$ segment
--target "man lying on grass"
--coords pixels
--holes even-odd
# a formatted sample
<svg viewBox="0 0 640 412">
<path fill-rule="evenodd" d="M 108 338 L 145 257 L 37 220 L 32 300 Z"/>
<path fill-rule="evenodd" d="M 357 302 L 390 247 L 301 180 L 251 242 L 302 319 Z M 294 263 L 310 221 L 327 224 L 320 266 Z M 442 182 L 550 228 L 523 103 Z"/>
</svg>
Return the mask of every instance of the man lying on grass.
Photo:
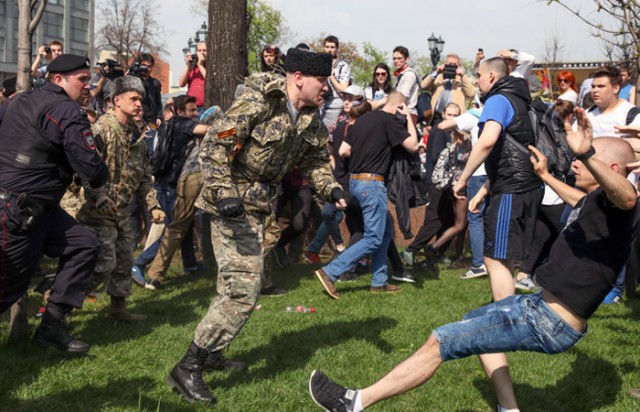
<svg viewBox="0 0 640 412">
<path fill-rule="evenodd" d="M 322 372 L 313 370 L 309 383 L 310 394 L 317 404 L 329 411 L 360 411 L 369 406 L 423 384 L 433 376 L 442 362 L 474 355 L 491 354 L 512 351 L 533 351 L 555 354 L 569 349 L 583 337 L 587 329 L 587 321 L 610 290 L 629 253 L 630 245 L 637 226 L 637 193 L 627 178 L 627 165 L 634 161 L 633 150 L 623 139 L 604 137 L 593 140 L 591 126 L 583 109 L 576 109 L 575 114 L 578 121 L 578 131 L 572 133 L 570 123 L 564 122 L 569 145 L 578 158 L 572 165 L 576 175 L 576 189 L 556 179 L 547 171 L 547 161 L 543 154 L 530 145 L 531 161 L 538 176 L 574 208 L 563 231 L 553 245 L 548 262 L 535 272 L 542 291 L 534 294 L 512 296 L 470 312 L 461 321 L 436 328 L 423 346 L 376 383 L 361 390 L 348 389 L 334 382 Z M 499 401 L 498 411 L 518 411 L 512 383 L 505 360 L 502 368 L 485 368 Z"/>
</svg>

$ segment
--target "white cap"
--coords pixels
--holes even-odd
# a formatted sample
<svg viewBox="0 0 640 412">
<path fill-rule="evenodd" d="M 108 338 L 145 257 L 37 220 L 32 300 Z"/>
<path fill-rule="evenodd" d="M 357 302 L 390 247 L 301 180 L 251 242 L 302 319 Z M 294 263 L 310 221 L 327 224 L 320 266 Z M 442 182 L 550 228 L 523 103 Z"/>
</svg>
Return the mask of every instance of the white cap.
<svg viewBox="0 0 640 412">
<path fill-rule="evenodd" d="M 350 85 L 341 93 L 363 98 L 364 98 L 365 95 L 363 90 L 360 86 L 354 85 Z"/>
</svg>

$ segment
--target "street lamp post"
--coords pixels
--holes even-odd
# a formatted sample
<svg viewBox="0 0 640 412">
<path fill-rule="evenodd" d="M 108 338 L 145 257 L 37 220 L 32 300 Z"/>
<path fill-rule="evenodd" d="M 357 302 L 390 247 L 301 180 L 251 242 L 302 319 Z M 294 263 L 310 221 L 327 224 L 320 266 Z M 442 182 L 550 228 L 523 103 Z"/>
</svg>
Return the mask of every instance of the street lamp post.
<svg viewBox="0 0 640 412">
<path fill-rule="evenodd" d="M 440 35 L 437 39 L 433 33 L 428 39 L 428 47 L 430 51 L 430 55 L 433 67 L 435 68 L 440 60 L 441 54 L 444 48 L 445 42 Z"/>
</svg>

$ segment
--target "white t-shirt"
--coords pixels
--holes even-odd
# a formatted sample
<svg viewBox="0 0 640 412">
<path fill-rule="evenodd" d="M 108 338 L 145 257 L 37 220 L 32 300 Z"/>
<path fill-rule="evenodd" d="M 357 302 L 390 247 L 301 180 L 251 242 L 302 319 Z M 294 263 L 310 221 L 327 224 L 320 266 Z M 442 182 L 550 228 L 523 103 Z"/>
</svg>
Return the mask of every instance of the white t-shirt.
<svg viewBox="0 0 640 412">
<path fill-rule="evenodd" d="M 571 102 L 575 105 L 577 101 L 578 96 L 576 92 L 572 89 L 571 88 L 559 96 L 558 95 L 558 99 Z"/>
<path fill-rule="evenodd" d="M 418 84 L 419 80 L 417 75 L 412 68 L 407 68 L 400 77 L 399 75 L 400 80 L 397 85 L 396 90 L 404 95 L 407 99 L 407 105 L 411 114 L 417 115 L 416 105 L 417 105 L 419 91 L 418 90 Z"/>
<path fill-rule="evenodd" d="M 588 118 L 592 125 L 594 138 L 607 136 L 620 137 L 614 126 L 626 125 L 627 115 L 629 111 L 635 106 L 624 100 L 620 99 L 614 110 L 604 113 L 600 113 L 600 109 L 596 106 L 595 109 L 587 112 Z M 640 116 L 636 116 L 629 125 L 640 126 Z M 574 123 L 574 129 L 577 127 Z"/>
<path fill-rule="evenodd" d="M 599 137 L 622 137 L 613 126 L 626 125 L 628 112 L 636 106 L 620 98 L 614 110 L 604 113 L 600 113 L 599 107 L 596 106 L 595 109 L 587 112 L 587 116 L 592 125 L 594 138 Z M 626 177 L 631 183 L 635 184 L 638 179 L 638 175 L 631 173 Z M 636 115 L 632 122 L 628 125 L 640 126 L 640 115 Z M 574 122 L 574 130 L 578 127 Z"/>
<path fill-rule="evenodd" d="M 373 94 L 373 90 L 371 86 L 369 86 L 364 89 L 365 97 L 368 101 L 369 100 L 375 101 L 380 100 L 388 96 L 388 94 L 383 91 L 384 90 L 378 89 Z"/>
<path fill-rule="evenodd" d="M 471 109 L 460 115 L 454 118 L 457 130 L 461 132 L 466 132 L 470 133 L 472 145 L 476 144 L 479 137 L 478 133 L 479 133 L 478 123 L 482 108 L 478 109 Z M 486 172 L 484 163 L 482 163 L 471 176 L 486 176 Z"/>
</svg>

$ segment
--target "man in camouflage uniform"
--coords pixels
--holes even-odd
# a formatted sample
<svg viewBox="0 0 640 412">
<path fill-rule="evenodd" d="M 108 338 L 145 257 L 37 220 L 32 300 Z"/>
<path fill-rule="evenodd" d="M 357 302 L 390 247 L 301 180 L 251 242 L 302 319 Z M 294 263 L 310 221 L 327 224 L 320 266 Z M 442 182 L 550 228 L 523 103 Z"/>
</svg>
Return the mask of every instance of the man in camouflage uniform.
<svg viewBox="0 0 640 412">
<path fill-rule="evenodd" d="M 287 55 L 286 78 L 272 73 L 261 73 L 250 76 L 245 80 L 245 88 L 225 115 L 214 121 L 202 144 L 200 156 L 205 185 L 195 205 L 211 214 L 211 229 L 215 256 L 218 264 L 217 295 L 210 304 L 209 310 L 196 329 L 194 340 L 185 356 L 173 369 L 167 379 L 168 383 L 190 401 L 200 401 L 212 404 L 216 399 L 202 381 L 202 367 L 246 369 L 245 364 L 224 359 L 222 351 L 238 333 L 251 314 L 259 293 L 263 268 L 263 247 L 265 225 L 274 212 L 277 187 L 284 174 L 297 164 L 303 174 L 326 198 L 334 200 L 339 208 L 346 207 L 345 195 L 331 175 L 326 147 L 328 133 L 319 116 L 317 107 L 323 104 L 323 96 L 327 91 L 327 77 L 331 75 L 331 58 L 329 54 L 290 49 Z"/>
<path fill-rule="evenodd" d="M 95 270 L 97 279 L 104 279 L 108 293 L 111 297 L 110 316 L 118 320 L 132 321 L 145 319 L 144 315 L 135 314 L 128 311 L 125 305 L 125 298 L 131 294 L 131 278 L 130 271 L 134 261 L 131 247 L 133 236 L 129 220 L 128 206 L 133 195 L 145 198 L 154 222 L 158 223 L 164 221 L 164 214 L 156 200 L 155 191 L 152 187 L 151 171 L 146 145 L 141 132 L 136 126 L 133 118 L 139 113 L 144 92 L 144 88 L 140 79 L 131 75 L 115 79 L 111 92 L 111 96 L 114 106 L 93 125 L 92 129 L 98 143 L 98 148 L 110 172 L 109 196 L 115 203 L 118 210 L 116 216 L 106 216 L 98 214 L 90 201 L 85 202 L 78 214 L 78 220 L 95 233 L 100 242 L 99 258 Z"/>
</svg>

